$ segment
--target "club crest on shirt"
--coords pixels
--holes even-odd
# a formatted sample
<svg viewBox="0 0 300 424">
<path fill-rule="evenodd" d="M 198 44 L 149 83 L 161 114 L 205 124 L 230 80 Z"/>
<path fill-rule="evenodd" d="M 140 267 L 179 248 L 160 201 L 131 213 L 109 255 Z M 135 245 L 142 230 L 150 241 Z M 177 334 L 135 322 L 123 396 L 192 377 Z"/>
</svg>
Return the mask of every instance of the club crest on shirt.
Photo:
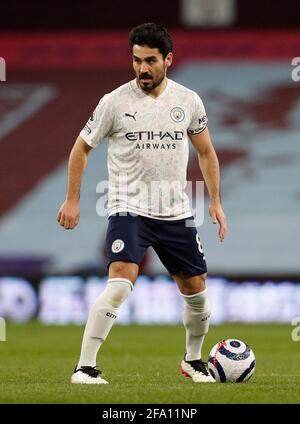
<svg viewBox="0 0 300 424">
<path fill-rule="evenodd" d="M 182 108 L 178 107 L 174 107 L 170 112 L 170 115 L 173 121 L 178 122 L 180 122 L 184 120 L 185 116 L 185 114 Z"/>
<path fill-rule="evenodd" d="M 111 248 L 113 253 L 117 253 L 121 252 L 124 248 L 125 247 L 125 243 L 120 239 L 115 240 L 112 244 L 112 247 Z"/>
</svg>

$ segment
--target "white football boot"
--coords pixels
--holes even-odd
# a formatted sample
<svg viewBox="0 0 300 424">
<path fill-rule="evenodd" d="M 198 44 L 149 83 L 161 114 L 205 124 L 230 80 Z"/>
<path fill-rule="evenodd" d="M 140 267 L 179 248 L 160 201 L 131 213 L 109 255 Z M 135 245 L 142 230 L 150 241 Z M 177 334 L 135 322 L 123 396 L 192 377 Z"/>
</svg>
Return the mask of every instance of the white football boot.
<svg viewBox="0 0 300 424">
<path fill-rule="evenodd" d="M 189 377 L 194 381 L 192 382 L 201 383 L 210 383 L 215 382 L 215 380 L 209 373 L 204 362 L 201 359 L 199 360 L 188 361 L 184 358 L 181 363 L 181 372 L 185 377 Z"/>
<path fill-rule="evenodd" d="M 77 369 L 76 365 L 73 375 L 71 377 L 71 383 L 76 384 L 108 384 L 108 382 L 102 378 L 100 377 L 101 371 L 99 370 L 95 367 L 87 366 L 83 366 Z"/>
</svg>

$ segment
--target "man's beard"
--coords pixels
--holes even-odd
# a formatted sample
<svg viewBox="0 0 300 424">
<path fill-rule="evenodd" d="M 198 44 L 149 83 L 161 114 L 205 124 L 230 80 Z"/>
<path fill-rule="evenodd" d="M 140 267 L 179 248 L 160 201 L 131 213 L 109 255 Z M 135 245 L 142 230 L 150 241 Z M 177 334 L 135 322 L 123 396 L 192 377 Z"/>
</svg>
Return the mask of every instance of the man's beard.
<svg viewBox="0 0 300 424">
<path fill-rule="evenodd" d="M 165 72 L 163 71 L 155 80 L 150 76 L 146 74 L 142 74 L 138 79 L 139 84 L 141 89 L 146 92 L 154 90 L 155 88 L 161 84 L 165 76 Z M 142 78 L 148 78 L 152 81 L 145 83 L 142 80 Z"/>
</svg>

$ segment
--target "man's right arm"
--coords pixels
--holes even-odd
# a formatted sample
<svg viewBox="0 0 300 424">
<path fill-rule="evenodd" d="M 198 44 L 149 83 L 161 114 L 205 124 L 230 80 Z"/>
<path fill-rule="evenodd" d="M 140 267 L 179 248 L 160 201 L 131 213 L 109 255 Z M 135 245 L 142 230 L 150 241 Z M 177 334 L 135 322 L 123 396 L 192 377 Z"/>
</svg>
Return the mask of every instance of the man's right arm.
<svg viewBox="0 0 300 424">
<path fill-rule="evenodd" d="M 80 193 L 81 181 L 87 164 L 89 152 L 93 148 L 85 142 L 81 136 L 79 136 L 76 141 L 71 151 L 68 164 L 68 178 L 66 199 L 58 211 L 57 220 L 60 225 L 66 229 L 72 229 L 76 227 L 79 221 L 80 213 Z"/>
</svg>

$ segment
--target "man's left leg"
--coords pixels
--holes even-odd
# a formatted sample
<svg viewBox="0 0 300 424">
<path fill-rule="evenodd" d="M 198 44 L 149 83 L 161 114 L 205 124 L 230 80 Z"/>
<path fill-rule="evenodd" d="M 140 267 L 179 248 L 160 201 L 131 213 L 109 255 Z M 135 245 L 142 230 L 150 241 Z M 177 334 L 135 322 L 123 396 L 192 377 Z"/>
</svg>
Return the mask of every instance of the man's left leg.
<svg viewBox="0 0 300 424">
<path fill-rule="evenodd" d="M 215 380 L 210 376 L 204 363 L 201 357 L 201 350 L 204 339 L 209 327 L 210 310 L 205 283 L 205 279 L 207 270 L 205 258 L 199 235 L 195 226 L 190 225 L 193 218 L 189 217 L 189 226 L 186 219 L 182 219 L 173 221 L 166 221 L 150 224 L 156 227 L 153 231 L 157 235 L 158 243 L 153 246 L 161 261 L 176 282 L 184 299 L 183 323 L 186 330 L 186 354 L 181 364 L 181 370 L 184 375 L 191 377 L 194 382 L 214 382 Z"/>
<path fill-rule="evenodd" d="M 202 359 L 202 347 L 204 340 L 209 328 L 210 314 L 210 309 L 205 282 L 206 274 L 194 276 L 185 276 L 181 273 L 173 276 L 185 301 L 183 315 L 183 321 L 186 331 L 186 353 L 181 365 L 181 371 L 184 376 L 191 377 L 194 382 L 214 382 L 215 380 L 210 376 Z"/>
</svg>

